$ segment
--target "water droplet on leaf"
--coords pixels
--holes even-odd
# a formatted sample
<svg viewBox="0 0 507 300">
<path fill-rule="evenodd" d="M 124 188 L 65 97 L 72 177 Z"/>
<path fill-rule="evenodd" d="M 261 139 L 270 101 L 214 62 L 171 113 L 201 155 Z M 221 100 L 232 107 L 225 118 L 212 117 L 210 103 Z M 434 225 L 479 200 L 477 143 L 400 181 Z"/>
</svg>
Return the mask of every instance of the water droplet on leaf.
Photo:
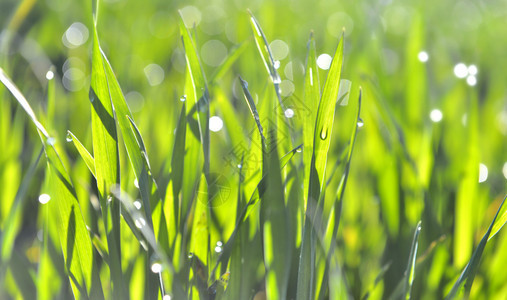
<svg viewBox="0 0 507 300">
<path fill-rule="evenodd" d="M 66 141 L 68 142 L 72 142 L 73 140 L 72 136 L 69 131 L 66 136 Z"/>
<path fill-rule="evenodd" d="M 357 125 L 358 128 L 360 128 L 364 126 L 364 121 L 360 118 L 358 118 Z"/>
</svg>

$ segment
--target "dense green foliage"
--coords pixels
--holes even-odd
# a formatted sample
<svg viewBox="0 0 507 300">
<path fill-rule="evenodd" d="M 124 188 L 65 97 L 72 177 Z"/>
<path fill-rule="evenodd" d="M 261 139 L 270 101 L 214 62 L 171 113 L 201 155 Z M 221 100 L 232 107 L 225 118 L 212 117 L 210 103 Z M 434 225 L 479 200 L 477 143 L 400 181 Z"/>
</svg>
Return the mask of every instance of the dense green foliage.
<svg viewBox="0 0 507 300">
<path fill-rule="evenodd" d="M 130 1 L 3 0 L 0 4 L 0 267 L 0 299 L 360 299 L 441 299 L 446 298 L 507 299 L 507 234 L 501 229 L 507 219 L 507 205 L 503 205 L 507 184 L 507 60 L 503 57 L 507 46 L 507 6 L 506 1 L 379 1 L 243 1 L 239 0 L 185 1 Z"/>
</svg>

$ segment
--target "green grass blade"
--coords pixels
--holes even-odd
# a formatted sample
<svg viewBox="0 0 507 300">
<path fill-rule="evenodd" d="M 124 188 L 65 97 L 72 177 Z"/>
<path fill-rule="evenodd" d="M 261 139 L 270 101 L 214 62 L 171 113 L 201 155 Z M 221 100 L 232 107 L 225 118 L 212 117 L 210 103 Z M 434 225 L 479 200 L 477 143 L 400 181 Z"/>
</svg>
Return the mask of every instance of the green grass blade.
<svg viewBox="0 0 507 300">
<path fill-rule="evenodd" d="M 37 119 L 27 100 L 5 73 L 0 68 L 0 79 L 13 95 L 26 112 L 40 133 L 48 163 L 47 168 L 49 187 L 49 192 L 51 199 L 49 204 L 52 217 L 56 218 L 56 222 L 59 227 L 59 236 L 65 262 L 65 265 L 69 275 L 73 292 L 76 299 L 88 298 L 99 299 L 103 299 L 104 297 L 93 253 L 93 248 L 77 199 L 75 191 L 68 174 L 59 156 L 54 147 L 55 139 L 47 135 L 47 131 Z"/>
<path fill-rule="evenodd" d="M 487 231 L 474 251 L 470 260 L 448 294 L 445 299 L 447 300 L 454 299 L 457 295 L 461 288 L 464 286 L 465 292 L 465 297 L 468 297 L 474 279 L 477 272 L 482 254 L 495 225 L 498 215 L 502 212 L 504 213 L 505 209 L 503 208 L 507 195 L 502 202 L 494 218 Z"/>
<path fill-rule="evenodd" d="M 72 139 L 72 141 L 78 152 L 84 161 L 86 165 L 94 177 L 96 177 L 95 172 L 95 162 L 92 156 L 88 151 L 77 138 L 71 131 L 67 131 L 68 136 Z"/>
<path fill-rule="evenodd" d="M 307 55 L 305 72 L 304 91 L 304 95 L 303 100 L 306 106 L 312 108 L 318 107 L 319 99 L 320 101 L 320 86 L 318 73 L 318 69 L 316 61 L 316 54 L 315 43 L 312 32 L 307 45 L 308 50 Z M 314 136 L 317 113 L 317 109 L 310 109 L 310 113 L 304 115 L 303 126 L 303 156 L 304 174 L 303 178 L 304 186 L 304 190 L 305 208 L 306 206 L 306 200 L 308 196 L 310 169 L 313 151 Z"/>
<path fill-rule="evenodd" d="M 25 111 L 37 128 L 45 138 L 49 138 L 49 135 L 47 131 L 44 127 L 38 120 L 35 114 L 30 105 L 24 96 L 21 92 L 4 71 L 0 66 L 0 80 L 9 91 L 16 99 L 21 106 Z"/>
<path fill-rule="evenodd" d="M 175 271 L 173 264 L 164 251 L 158 243 L 152 229 L 145 225 L 146 220 L 143 215 L 137 210 L 133 204 L 133 199 L 131 199 L 129 195 L 124 192 L 117 186 L 112 189 L 113 195 L 121 202 L 124 209 L 122 213 L 133 220 L 136 225 L 135 228 L 140 231 L 140 233 L 144 238 L 149 248 L 152 249 L 157 258 L 157 261 L 160 261 L 164 271 L 174 273 Z M 180 283 L 178 278 L 174 276 L 173 280 L 175 284 L 172 286 L 179 287 L 172 291 L 174 299 L 187 299 L 186 295 L 183 289 L 184 285 Z"/>
<path fill-rule="evenodd" d="M 337 99 L 339 92 L 339 87 L 343 56 L 343 36 L 339 43 L 331 64 L 319 105 L 314 133 L 314 149 L 310 177 L 309 198 L 311 197 L 316 200 L 320 198 L 320 192 L 324 189 L 325 175 L 325 171 L 327 159 L 327 154 L 331 141 L 334 117 L 334 113 Z M 311 178 L 313 174 L 314 179 Z"/>
<path fill-rule="evenodd" d="M 183 23 L 183 17 L 180 20 L 180 32 L 185 52 L 185 56 L 189 73 L 194 91 L 193 95 L 195 99 L 189 99 L 192 106 L 194 104 L 197 111 L 200 137 L 204 155 L 204 173 L 208 181 L 210 159 L 209 152 L 209 139 L 210 135 L 209 128 L 209 102 L 210 100 L 208 88 L 205 75 L 197 53 L 196 46 L 188 30 Z"/>
<path fill-rule="evenodd" d="M 260 25 L 252 13 L 249 10 L 250 18 L 250 22 L 256 44 L 260 54 L 263 62 L 273 82 L 279 102 L 283 109 L 282 102 L 281 104 L 280 87 L 281 79 L 279 75 L 275 66 L 275 62 L 272 54 L 266 37 L 262 30 Z"/>
<path fill-rule="evenodd" d="M 412 244 L 408 262 L 404 277 L 404 290 L 403 294 L 405 299 L 410 299 L 411 295 L 412 285 L 414 280 L 415 274 L 415 269 L 417 253 L 418 245 L 418 240 L 421 229 L 421 220 L 417 225 L 415 230 Z"/>
<path fill-rule="evenodd" d="M 110 269 L 113 293 L 113 297 L 123 298 L 127 291 L 123 281 L 121 258 L 120 231 L 120 206 L 117 200 L 112 200 L 110 193 L 110 188 L 119 182 L 119 159 L 118 138 L 115 117 L 113 110 L 112 97 L 109 86 L 98 38 L 96 27 L 94 25 L 93 32 L 92 69 L 91 77 L 90 98 L 92 109 L 92 130 L 93 152 L 95 164 L 95 172 L 104 225 L 106 230 L 108 249 L 110 260 Z"/>
<path fill-rule="evenodd" d="M 317 216 L 318 207 L 321 205 L 321 193 L 325 188 L 325 172 L 327 160 L 327 154 L 330 145 L 334 118 L 334 113 L 338 95 L 343 56 L 343 36 L 336 50 L 326 81 L 322 95 L 320 99 L 314 131 L 312 160 L 310 166 L 310 171 L 308 187 L 308 194 L 303 233 L 303 238 L 301 247 L 300 266 L 298 277 L 298 283 L 302 285 L 298 288 L 298 299 L 307 299 L 313 295 L 313 289 L 315 265 L 315 255 L 316 251 L 315 246 L 316 241 L 315 230 L 320 230 L 320 226 L 317 221 L 322 217 Z"/>
<path fill-rule="evenodd" d="M 16 194 L 13 206 L 10 213 L 5 221 L 5 223 L 2 234 L 0 237 L 1 257 L 2 266 L 6 265 L 10 258 L 13 249 L 16 236 L 20 229 L 22 212 L 26 199 L 26 194 L 30 183 L 34 175 L 37 167 L 44 150 L 42 149 L 37 157 L 31 164 L 23 179 L 21 184 Z"/>
</svg>

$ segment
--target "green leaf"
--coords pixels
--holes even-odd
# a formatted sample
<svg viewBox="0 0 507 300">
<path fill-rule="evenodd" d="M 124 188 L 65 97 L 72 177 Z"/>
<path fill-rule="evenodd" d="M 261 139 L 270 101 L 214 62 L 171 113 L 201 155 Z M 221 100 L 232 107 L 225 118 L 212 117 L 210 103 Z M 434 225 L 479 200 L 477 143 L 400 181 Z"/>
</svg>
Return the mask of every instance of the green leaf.
<svg viewBox="0 0 507 300">
<path fill-rule="evenodd" d="M 93 30 L 92 67 L 90 94 L 90 98 L 92 109 L 92 130 L 93 152 L 95 167 L 95 174 L 103 218 L 104 226 L 106 230 L 108 249 L 110 260 L 110 268 L 113 294 L 113 298 L 123 298 L 126 292 L 122 277 L 120 234 L 120 206 L 117 201 L 113 201 L 110 195 L 110 188 L 119 182 L 119 157 L 118 140 L 115 117 L 113 110 L 112 97 L 109 86 L 108 79 L 99 43 L 96 27 L 94 25 Z"/>
<path fill-rule="evenodd" d="M 64 257 L 66 269 L 71 280 L 71 284 L 75 299 L 89 298 L 96 299 L 103 299 L 104 297 L 93 253 L 93 248 L 77 199 L 74 188 L 71 182 L 68 174 L 54 147 L 55 139 L 47 135 L 47 131 L 37 119 L 27 100 L 5 73 L 0 68 L 0 80 L 12 94 L 23 108 L 39 131 L 47 159 L 47 170 L 49 186 L 49 193 L 51 200 L 48 205 L 50 206 L 51 216 L 55 218 L 59 228 L 59 235 Z"/>
<path fill-rule="evenodd" d="M 304 174 L 303 178 L 304 186 L 304 198 L 305 208 L 308 195 L 310 171 L 311 162 L 313 153 L 315 126 L 317 115 L 317 110 L 313 108 L 317 107 L 320 99 L 320 86 L 318 73 L 318 69 L 316 61 L 316 55 L 315 42 L 312 33 L 308 42 L 307 47 L 308 49 L 306 61 L 304 89 L 304 95 L 303 100 L 306 106 L 312 108 L 309 114 L 304 114 L 303 127 L 303 156 Z"/>
<path fill-rule="evenodd" d="M 468 298 L 471 287 L 479 266 L 480 261 L 482 254 L 492 232 L 496 222 L 497 218 L 500 213 L 506 210 L 503 208 L 507 195 L 503 200 L 494 218 L 487 231 L 474 251 L 470 260 L 448 294 L 445 299 L 447 300 L 454 299 L 459 291 L 464 284 L 465 293 L 465 297 Z"/>
<path fill-rule="evenodd" d="M 86 165 L 94 177 L 96 177 L 95 172 L 95 163 L 93 157 L 77 138 L 71 131 L 67 131 L 67 134 L 71 137 L 72 141 L 78 152 L 84 161 Z"/>
<path fill-rule="evenodd" d="M 415 275 L 415 269 L 417 253 L 418 245 L 418 240 L 421 229 L 421 220 L 417 225 L 415 230 L 412 244 L 408 262 L 406 270 L 404 276 L 404 292 L 403 294 L 405 299 L 411 299 L 411 290 Z"/>
</svg>

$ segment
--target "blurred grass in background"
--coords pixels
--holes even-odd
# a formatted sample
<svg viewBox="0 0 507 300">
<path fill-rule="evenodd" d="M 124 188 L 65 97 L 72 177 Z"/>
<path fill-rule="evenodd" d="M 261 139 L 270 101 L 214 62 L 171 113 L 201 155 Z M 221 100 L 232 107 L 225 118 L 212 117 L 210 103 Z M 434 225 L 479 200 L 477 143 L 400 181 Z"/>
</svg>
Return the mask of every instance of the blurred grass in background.
<svg viewBox="0 0 507 300">
<path fill-rule="evenodd" d="M 244 78 L 261 117 L 270 110 L 261 99 L 269 98 L 273 88 L 254 40 L 247 8 L 256 16 L 267 38 L 279 74 L 282 101 L 296 127 L 289 134 L 278 133 L 282 155 L 303 142 L 301 130 L 305 116 L 317 113 L 317 107 L 304 102 L 304 82 L 308 37 L 313 29 L 321 91 L 339 38 L 344 34 L 342 79 L 352 81 L 349 105 L 337 105 L 326 173 L 328 181 L 322 210 L 328 214 L 334 204 L 356 112 L 359 85 L 363 93 L 362 110 L 352 164 L 345 191 L 337 242 L 338 259 L 349 296 L 357 300 L 367 294 L 374 300 L 395 295 L 405 272 L 417 223 L 422 220 L 412 293 L 414 299 L 439 299 L 447 295 L 492 221 L 507 189 L 507 58 L 507 3 L 503 1 L 294 1 L 150 1 L 104 0 L 99 7 L 97 29 L 101 48 L 111 64 L 143 140 L 149 160 L 150 174 L 156 181 L 161 199 L 172 199 L 177 164 L 178 126 L 181 111 L 189 111 L 192 97 L 181 34 L 178 11 L 194 39 L 210 95 L 209 171 L 201 173 L 208 182 L 211 177 L 221 187 L 206 218 L 210 257 L 200 257 L 210 272 L 236 225 L 240 206 L 245 205 L 261 177 L 262 151 L 248 149 L 261 146 L 255 122 L 246 104 L 239 75 Z M 92 154 L 93 145 L 89 96 L 92 68 L 93 21 L 91 1 L 35 0 L 16 1 L 4 0 L 0 3 L 0 67 L 16 83 L 49 133 L 73 183 L 85 224 L 96 236 L 94 247 L 107 242 L 97 184 L 67 133 L 69 129 Z M 50 189 L 44 164 L 34 163 L 41 150 L 36 132 L 23 111 L 4 88 L 0 86 L 0 227 L 3 243 L 9 226 L 17 221 L 18 234 L 10 254 L 2 248 L 0 298 L 66 298 L 72 295 L 59 244 L 43 243 L 57 222 L 51 210 L 45 209 L 44 196 Z M 473 299 L 507 299 L 507 275 L 502 268 L 507 264 L 507 235 L 502 230 L 486 247 L 470 294 Z M 135 237 L 122 219 L 121 261 L 131 299 L 143 298 L 145 277 L 153 276 L 144 268 L 151 265 Z M 292 194 L 289 187 L 303 183 L 302 155 L 295 154 L 281 179 L 297 178 L 286 186 L 286 199 L 298 202 L 289 218 L 296 222 L 295 243 L 290 265 L 296 275 L 301 238 L 303 189 Z M 264 288 L 263 254 L 253 250 L 243 270 L 250 270 L 248 289 L 240 295 L 251 298 Z M 119 147 L 120 187 L 134 199 L 140 198 L 136 176 L 124 147 Z M 252 216 L 237 236 L 260 246 L 259 223 Z M 106 297 L 113 297 L 108 287 L 110 272 L 103 262 L 96 264 Z M 196 241 L 188 241 L 188 248 L 170 258 L 175 270 L 195 245 Z M 297 277 L 289 277 L 289 297 L 294 296 Z M 223 275 L 223 271 L 203 279 L 209 286 Z M 244 190 L 237 192 L 241 172 L 245 176 Z M 183 177 L 183 197 L 189 179 Z M 167 248 L 178 248 L 169 240 Z M 23 178 L 33 178 L 23 186 Z M 193 277 L 198 269 L 192 264 Z M 204 233 L 192 232 L 194 238 Z M 9 218 L 16 211 L 20 216 Z"/>
</svg>

